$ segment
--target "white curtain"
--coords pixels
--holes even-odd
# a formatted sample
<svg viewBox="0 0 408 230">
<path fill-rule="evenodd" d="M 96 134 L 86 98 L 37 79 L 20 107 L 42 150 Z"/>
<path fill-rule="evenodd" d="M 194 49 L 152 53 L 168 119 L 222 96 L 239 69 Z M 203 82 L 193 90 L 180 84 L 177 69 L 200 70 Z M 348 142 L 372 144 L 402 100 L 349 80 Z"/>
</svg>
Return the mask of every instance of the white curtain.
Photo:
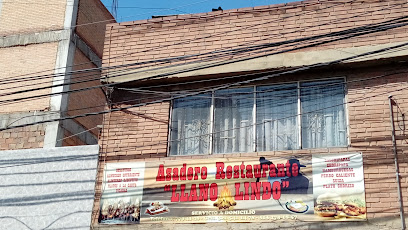
<svg viewBox="0 0 408 230">
<path fill-rule="evenodd" d="M 252 88 L 241 88 L 243 89 L 220 90 L 215 93 L 214 129 L 214 153 L 253 152 L 253 107 L 254 105 L 253 92 Z"/>
<path fill-rule="evenodd" d="M 173 155 L 208 154 L 210 145 L 210 117 L 211 95 L 202 95 L 174 100 L 171 127 L 171 137 L 170 154 Z"/>
<path fill-rule="evenodd" d="M 256 106 L 254 102 L 254 87 L 220 90 L 214 93 L 214 107 L 213 134 L 210 133 L 212 95 L 202 95 L 174 100 L 171 126 L 170 155 L 210 154 L 211 134 L 212 136 L 213 153 L 253 152 L 255 148 L 260 151 L 289 150 L 303 148 L 316 148 L 342 146 L 347 146 L 347 136 L 344 100 L 345 102 L 344 79 L 323 81 L 307 82 L 300 83 L 300 90 L 297 83 L 256 87 Z M 298 122 L 299 114 L 298 106 L 301 106 L 301 145 L 299 138 L 299 126 Z M 254 109 L 256 109 L 256 146 L 254 142 Z"/>
<path fill-rule="evenodd" d="M 284 84 L 286 85 L 272 86 L 267 86 L 257 87 L 257 113 L 256 111 L 257 119 L 257 150 L 260 151 L 287 150 L 299 148 L 298 140 L 297 109 L 297 84 Z"/>
<path fill-rule="evenodd" d="M 345 92 L 344 91 L 344 80 L 329 80 L 331 81 L 307 82 L 301 84 L 302 125 L 302 144 L 303 148 L 319 148 L 326 147 L 345 146 L 347 142 L 346 139 L 347 135 L 344 105 Z"/>
</svg>

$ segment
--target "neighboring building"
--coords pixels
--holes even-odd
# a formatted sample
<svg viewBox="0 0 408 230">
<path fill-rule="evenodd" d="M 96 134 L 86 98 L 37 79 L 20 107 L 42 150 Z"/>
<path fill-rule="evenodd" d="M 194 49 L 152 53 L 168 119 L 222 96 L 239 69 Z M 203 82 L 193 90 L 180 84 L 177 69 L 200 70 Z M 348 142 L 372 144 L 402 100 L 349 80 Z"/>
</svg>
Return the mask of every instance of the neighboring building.
<svg viewBox="0 0 408 230">
<path fill-rule="evenodd" d="M 107 22 L 116 22 L 100 0 L 18 0 L 6 1 L 0 0 L 0 131 L 0 183 L 1 229 L 90 229 L 92 210 L 95 194 L 94 190 L 99 150 L 98 141 L 99 127 L 102 123 L 102 115 L 30 125 L 34 123 L 92 112 L 102 111 L 106 104 L 106 98 L 101 88 L 100 78 L 105 29 Z M 96 87 L 91 90 L 81 90 L 90 87 Z M 22 126 L 17 129 L 12 126 Z"/>
<path fill-rule="evenodd" d="M 97 170 L 96 166 L 98 159 L 99 145 L 87 145 L 85 146 L 77 146 L 46 148 L 0 151 L 2 167 L 0 181 L 1 185 L 0 190 L 1 197 L 0 202 L 2 208 L 0 212 L 1 224 L 1 229 L 68 229 L 85 230 L 90 228 L 94 195 L 94 181 Z"/>
<path fill-rule="evenodd" d="M 401 229 L 400 206 L 396 181 L 390 115 L 389 95 L 393 96 L 392 105 L 395 122 L 400 184 L 404 211 L 408 212 L 408 180 L 407 143 L 405 115 L 408 109 L 407 26 L 408 0 L 389 1 L 375 0 L 347 1 L 311 0 L 277 5 L 155 18 L 147 20 L 108 24 L 106 32 L 103 66 L 113 70 L 103 72 L 103 82 L 115 84 L 111 96 L 114 112 L 105 115 L 100 143 L 100 166 L 93 222 L 96 229 L 134 229 L 130 225 L 112 226 L 99 223 L 138 223 L 139 219 L 126 219 L 126 212 L 140 214 L 140 229 L 190 229 L 194 228 L 241 229 L 263 228 L 312 229 Z M 253 205 L 245 199 L 259 199 L 259 191 L 243 199 L 236 191 L 243 191 L 239 182 L 231 192 L 236 202 L 229 200 L 228 190 L 233 189 L 234 183 L 226 183 L 224 188 L 210 187 L 210 198 L 202 200 L 208 188 L 200 187 L 200 194 L 194 196 L 192 184 L 180 192 L 177 182 L 182 180 L 182 171 L 192 165 L 199 166 L 198 180 L 187 169 L 187 178 L 204 184 L 207 176 L 217 181 L 225 177 L 232 178 L 232 168 L 238 170 L 233 178 L 252 178 L 252 167 L 270 167 L 272 163 L 287 160 L 289 167 L 282 171 L 270 170 L 269 176 L 261 176 L 262 187 L 265 181 L 271 182 L 273 191 L 279 188 L 286 200 L 266 201 L 248 211 L 239 204 Z M 337 204 L 326 208 L 328 214 L 324 218 L 317 215 L 323 201 Z M 138 178 L 122 187 L 124 180 L 113 178 L 128 176 L 134 171 Z M 300 167 L 304 182 L 291 182 Z M 301 197 L 291 195 L 284 187 L 293 185 Z M 329 222 L 301 222 L 286 220 L 287 216 L 303 220 L 316 220 Z M 242 213 L 228 214 L 235 205 Z M 250 189 L 255 192 L 257 185 L 253 178 Z M 229 217 L 229 222 L 256 222 L 252 223 L 222 223 Z M 104 177 L 109 179 L 108 185 L 101 183 Z M 135 195 L 127 193 L 135 187 Z M 350 201 L 357 203 L 357 207 L 351 207 Z M 333 223 L 328 221 L 347 221 L 340 223 Z M 331 215 L 329 210 L 334 207 L 335 211 Z M 190 224 L 212 222 L 204 225 Z"/>
<path fill-rule="evenodd" d="M 100 88 L 66 94 L 57 94 L 60 92 L 100 85 L 100 80 L 95 78 L 100 75 L 99 69 L 79 74 L 74 71 L 100 67 L 101 63 L 104 40 L 105 24 L 115 21 L 110 13 L 99 0 L 68 0 L 60 1 L 14 0 L 12 1 L 0 1 L 0 97 L 0 128 L 8 127 L 91 112 L 100 111 L 106 102 L 104 94 Z M 7 130 L 0 132 L 0 150 L 9 150 L 91 144 L 96 144 L 99 132 L 96 126 L 102 124 L 102 116 L 89 117 L 42 124 Z M 59 85 L 66 82 L 64 86 L 50 88 L 51 85 Z M 33 90 L 25 93 L 16 93 L 22 90 Z M 25 100 L 20 100 L 27 97 L 35 97 Z M 82 83 L 74 82 L 88 80 Z"/>
</svg>

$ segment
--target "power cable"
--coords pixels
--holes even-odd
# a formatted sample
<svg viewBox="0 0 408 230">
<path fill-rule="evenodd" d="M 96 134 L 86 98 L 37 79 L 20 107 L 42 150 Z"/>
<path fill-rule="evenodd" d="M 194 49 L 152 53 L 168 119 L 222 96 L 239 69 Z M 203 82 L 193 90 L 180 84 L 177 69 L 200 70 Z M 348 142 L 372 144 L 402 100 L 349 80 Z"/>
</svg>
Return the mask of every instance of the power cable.
<svg viewBox="0 0 408 230">
<path fill-rule="evenodd" d="M 351 104 L 359 101 L 384 95 L 387 95 L 392 92 L 397 92 L 403 90 L 408 89 L 408 87 L 402 87 L 404 88 L 397 89 L 392 91 L 380 93 L 372 96 L 362 97 L 349 102 L 345 102 L 329 106 L 315 110 L 294 115 L 276 119 L 255 123 L 256 126 L 259 125 L 270 122 L 283 120 L 295 117 L 313 113 L 340 106 L 348 104 Z M 168 144 L 169 142 L 173 142 L 183 140 L 200 137 L 205 136 L 213 135 L 215 134 L 233 130 L 235 130 L 243 128 L 251 127 L 255 124 L 250 124 L 250 125 L 235 127 L 236 128 L 226 129 L 214 132 L 198 135 L 193 136 L 184 138 L 175 139 L 167 141 L 159 141 L 158 143 L 150 144 L 145 144 L 138 146 L 134 146 L 125 148 L 121 148 L 120 151 L 126 151 L 140 147 L 156 146 L 157 145 Z M 119 152 L 117 151 L 112 151 L 115 152 Z"/>
<path fill-rule="evenodd" d="M 354 17 L 358 16 L 356 15 L 354 16 L 352 17 Z M 304 30 L 306 28 L 301 29 Z M 96 79 L 94 80 L 98 80 L 100 79 Z M 15 88 L 17 87 L 13 87 L 11 88 Z M 75 81 L 74 84 L 76 83 Z M 366 11 L 365 13 L 367 13 Z M 53 87 L 55 87 L 54 85 Z M 71 82 L 71 84 L 72 84 L 72 83 Z M 32 83 L 32 85 L 33 85 L 33 84 Z"/>
<path fill-rule="evenodd" d="M 86 133 L 90 131 L 98 128 L 98 126 L 95 126 L 95 127 L 85 130 L 69 136 L 56 140 L 56 144 L 57 143 L 60 141 L 61 141 L 72 138 L 73 137 L 77 136 L 81 134 Z M 45 143 L 44 144 L 45 146 Z"/>
<path fill-rule="evenodd" d="M 240 75 L 236 75 L 238 76 L 231 76 L 213 79 L 209 79 L 199 80 L 187 82 L 169 84 L 161 85 L 157 85 L 145 87 L 133 88 L 118 88 L 116 89 L 132 91 L 135 90 L 141 90 L 145 88 L 151 88 L 164 87 L 182 85 L 194 84 L 208 82 L 214 81 L 218 81 L 232 79 L 240 77 Z M 90 107 L 85 107 L 74 109 L 63 111 L 65 112 L 69 112 L 88 109 L 103 107 L 107 105 L 105 104 L 100 104 L 102 105 L 98 105 Z M 118 104 L 122 103 L 133 102 L 138 100 L 140 99 L 136 99 L 134 100 L 128 100 L 112 103 L 114 104 Z M 24 117 L 20 119 L 25 118 L 37 116 L 44 116 L 49 114 L 41 114 L 39 115 L 31 115 Z M 378 78 L 376 77 L 372 78 L 368 78 L 363 80 L 368 80 Z M 156 92 L 158 91 L 150 91 L 150 95 Z M 336 85 L 336 83 L 332 83 L 334 84 L 328 84 L 331 85 Z M 153 98 L 147 98 L 148 100 L 153 99 Z M 175 93 L 183 93 L 179 91 Z M 14 122 L 18 121 L 17 119 L 16 121 L 12 121 Z M 154 97 L 154 98 L 158 98 L 159 97 Z"/>
<path fill-rule="evenodd" d="M 330 85 L 346 84 L 356 82 L 371 80 L 384 77 L 402 73 L 406 73 L 406 70 L 405 72 L 401 72 L 383 75 L 381 75 L 369 78 L 362 79 L 358 79 L 350 81 L 339 83 L 332 83 L 323 85 L 319 85 L 319 87 Z M 66 137 L 59 140 L 58 141 L 70 138 L 71 137 L 81 134 L 87 131 L 85 131 Z M 277 121 L 281 119 L 287 119 L 291 117 L 284 117 L 286 118 L 281 118 L 273 120 L 272 121 L 276 121 L 275 120 Z M 190 137 L 179 139 L 182 140 L 183 140 L 191 138 L 195 138 L 195 135 L 194 137 Z M 243 127 L 238 127 L 234 129 L 236 129 L 245 128 L 249 126 L 245 126 Z M 364 97 L 364 99 L 365 99 L 377 96 L 379 95 L 374 95 L 376 96 Z M 178 139 L 176 140 L 166 141 L 166 143 L 168 142 L 172 142 L 180 140 Z M 255 124 L 256 125 L 260 125 L 266 122 L 263 122 Z M 218 132 L 223 132 L 228 131 L 230 130 L 221 130 Z M 208 135 L 211 135 L 216 133 L 211 133 L 213 134 L 204 134 L 200 136 Z M 98 127 L 95 127 L 91 129 L 94 129 Z M 352 101 L 351 103 L 355 102 L 356 101 Z M 326 109 L 328 108 L 323 108 L 323 110 Z M 155 143 L 158 144 L 162 144 L 160 143 Z M 316 111 L 312 111 L 310 112 L 314 112 Z M 267 121 L 267 122 L 271 122 L 271 121 Z M 340 106 L 341 104 L 337 105 Z M 252 125 L 253 124 L 249 125 L 252 126 Z M 142 145 L 145 146 L 147 145 Z"/>
<path fill-rule="evenodd" d="M 158 50 L 156 49 L 158 48 L 153 48 L 152 49 L 141 51 L 134 52 L 126 54 L 126 55 L 130 55 L 143 52 Z M 0 80 L 0 82 L 6 81 L 9 82 L 17 82 L 15 81 L 19 79 L 8 78 L 4 80 Z M 185 41 L 178 43 L 177 43 L 173 45 L 178 45 L 186 43 L 193 40 L 187 40 L 189 41 Z M 233 32 L 247 28 L 245 27 L 243 28 L 242 28 L 235 30 L 222 33 L 222 34 L 230 32 Z M 111 67 L 106 67 L 102 68 L 94 68 L 94 70 L 110 69 L 109 68 Z M 123 55 L 119 56 L 110 57 L 107 59 L 112 59 L 120 57 L 123 57 Z M 48 76 L 52 77 L 57 75 L 56 74 L 50 74 L 49 75 L 45 75 L 43 76 Z M 75 73 L 75 71 L 71 71 L 66 74 L 70 74 Z M 27 79 L 32 79 L 38 76 L 33 76 L 35 77 L 30 77 Z M 59 73 L 58 75 L 65 75 L 65 73 Z M 122 66 L 115 66 L 118 67 L 128 67 L 124 65 Z M 197 39 L 193 39 L 196 40 L 205 39 L 203 38 L 199 38 Z M 173 60 L 170 60 L 174 58 L 169 58 L 167 61 L 171 61 Z M 161 47 L 157 47 L 159 48 L 163 48 Z M 177 57 L 173 57 L 175 58 L 179 58 Z M 147 63 L 143 63 L 141 64 L 145 64 Z M 62 67 L 60 68 L 64 68 L 66 67 Z M 210 37 L 214 35 L 209 36 Z M 261 23 L 264 24 L 266 23 Z M 53 70 L 55 69 L 50 69 Z M 317 26 L 319 26 L 318 24 Z M 313 27 L 315 27 L 314 25 Z M 251 26 L 250 28 L 252 28 Z M 169 44 L 168 46 L 170 46 Z M 164 47 L 166 47 L 165 45 Z M 167 60 L 163 60 L 165 61 Z M 89 63 L 88 61 L 87 63 Z M 80 71 L 82 71 L 81 69 Z"/>
<path fill-rule="evenodd" d="M 295 48 L 274 53 L 275 54 L 297 50 L 299 49 L 311 47 L 329 42 L 341 40 L 356 36 L 364 35 L 369 33 L 382 31 L 407 25 L 408 23 L 404 23 L 401 25 L 387 25 L 393 20 L 382 23 L 386 25 L 382 28 L 373 26 L 369 27 L 365 26 L 363 28 L 366 29 L 359 33 L 357 29 L 361 28 L 352 29 L 344 31 L 337 32 L 333 34 L 326 34 L 323 36 L 316 36 L 319 38 L 327 36 L 328 37 L 332 37 L 340 35 L 347 35 L 347 36 L 328 41 L 321 42 L 317 44 L 309 45 Z M 120 84 L 120 81 L 115 83 L 110 83 L 108 84 L 85 88 L 68 91 L 60 92 L 52 94 L 46 94 L 38 96 L 33 96 L 22 98 L 12 99 L 0 101 L 0 103 L 7 102 L 11 102 L 33 98 L 38 97 L 45 96 L 49 96 L 71 92 L 75 92 L 92 89 L 109 86 Z M 221 64 L 212 64 L 209 66 L 201 66 L 197 68 L 193 68 L 192 70 L 187 70 L 177 71 L 173 73 L 162 74 L 142 79 L 145 80 L 167 76 L 191 71 L 211 67 L 218 66 Z M 239 60 L 228 60 L 227 63 L 222 63 L 222 65 L 256 58 L 273 55 L 274 54 L 263 54 L 263 55 L 246 58 Z M 22 90 L 22 91 L 3 94 L 0 96 L 5 96 L 13 94 L 33 91 L 36 89 L 30 89 L 28 90 Z M 114 77 L 128 75 L 131 73 L 125 73 Z M 263 47 L 270 47 L 274 45 L 268 44 Z M 350 35 L 354 30 L 358 34 Z M 43 89 L 53 87 L 51 86 L 41 88 Z M 305 38 L 299 40 L 302 41 L 309 38 Z M 254 50 L 259 49 L 257 46 Z M 400 19 L 404 19 L 407 17 L 403 17 Z M 288 42 L 282 42 L 284 44 Z M 70 84 L 69 82 L 65 84 Z"/>
<path fill-rule="evenodd" d="M 236 77 L 240 77 L 238 76 L 233 76 Z M 215 79 L 213 80 L 217 80 L 219 79 Z M 203 80 L 206 81 L 208 80 Z M 186 83 L 181 83 L 184 84 Z M 155 92 L 154 90 L 153 92 Z"/>
<path fill-rule="evenodd" d="M 122 55 L 111 57 L 114 58 L 120 58 L 124 56 L 151 51 L 154 51 L 160 48 L 163 48 L 176 45 L 180 45 L 189 43 L 189 42 L 203 39 L 210 38 L 214 36 L 223 35 L 229 33 L 236 32 L 242 30 L 253 29 L 257 27 L 258 26 L 265 25 L 273 22 L 280 21 L 285 21 L 292 17 L 294 17 L 302 15 L 302 14 L 307 15 L 307 13 L 301 12 L 303 13 L 295 14 L 292 16 L 288 16 L 281 18 L 278 20 L 267 21 L 262 23 L 260 23 L 253 25 L 239 28 L 234 30 L 212 34 L 208 36 L 202 37 L 197 38 L 177 43 L 170 45 L 161 46 L 145 50 L 129 53 Z M 308 12 L 309 13 L 313 13 L 317 11 L 322 10 L 328 9 L 336 6 L 351 3 L 356 1 L 354 0 L 350 0 L 352 1 L 344 2 L 340 3 L 336 5 L 325 7 L 327 8 L 317 9 L 316 11 L 312 11 Z M 340 21 L 347 20 L 364 15 L 371 12 L 363 12 L 363 13 L 355 15 L 349 18 L 337 19 L 334 21 Z M 396 6 L 401 6 L 407 3 L 401 3 L 399 4 L 392 5 L 389 7 L 384 8 L 380 9 L 383 10 L 390 9 Z M 314 26 L 310 26 L 310 28 L 327 25 L 331 25 L 334 23 L 330 21 L 330 22 L 325 23 Z M 294 31 L 295 32 L 299 32 L 304 30 L 304 28 L 300 29 L 302 30 Z M 370 13 L 375 12 L 379 10 L 373 10 L 375 11 L 370 11 L 372 12 Z M 286 33 L 280 33 L 279 35 L 285 34 Z M 248 42 L 251 44 L 254 42 Z M 289 32 L 287 34 L 288 34 L 293 32 Z"/>
<path fill-rule="evenodd" d="M 135 54 L 137 53 L 150 51 L 157 50 L 157 48 L 162 48 L 170 46 L 183 44 L 187 42 L 199 40 L 207 38 L 212 36 L 221 35 L 246 29 L 251 29 L 257 26 L 264 25 L 272 22 L 288 20 L 286 19 L 297 16 L 300 16 L 301 14 L 295 14 L 292 16 L 285 17 L 278 19 L 280 20 L 274 20 L 261 23 L 258 24 L 240 28 L 235 30 L 229 31 L 224 32 L 213 35 L 207 37 L 203 37 L 191 39 L 190 40 L 177 43 L 170 45 L 162 46 L 155 48 L 150 49 L 126 54 L 127 55 Z M 352 1 L 341 3 L 323 8 L 320 8 L 314 11 L 310 11 L 307 13 L 311 13 L 324 10 L 327 9 L 340 5 L 351 3 L 356 0 L 352 0 Z M 326 23 L 324 23 L 319 25 L 313 26 L 310 27 L 310 28 L 329 24 L 333 24 L 330 22 Z M 391 8 L 395 6 L 401 6 L 406 3 L 401 3 L 403 4 L 399 4 L 393 5 L 389 7 L 388 8 Z M 121 55 L 119 56 L 112 57 L 106 58 L 109 59 L 116 58 L 125 56 L 126 55 Z M 364 13 L 356 15 L 350 18 L 358 17 L 359 15 L 363 15 L 367 13 L 368 12 L 364 12 Z M 90 63 L 92 62 L 87 62 L 78 64 L 76 65 L 81 65 Z M 336 19 L 336 21 L 341 21 L 346 19 Z M 302 14 L 307 15 L 306 14 L 306 13 L 302 12 Z M 213 15 L 216 16 L 223 16 L 221 15 Z M 57 68 L 59 69 L 64 68 L 66 67 L 60 67 L 62 68 Z M 385 8 L 381 10 L 383 10 L 388 9 L 386 8 Z M 52 70 L 57 70 L 55 69 L 49 69 Z M 107 59 L 102 59 L 102 60 L 106 60 Z M 18 75 L 21 76 L 25 76 L 23 75 Z M 71 67 L 73 66 L 69 66 L 67 67 Z M 35 72 L 37 73 L 41 73 L 39 72 Z M 30 74 L 36 74 L 32 73 Z"/>
<path fill-rule="evenodd" d="M 307 70 L 331 65 L 336 64 L 356 58 L 390 50 L 394 48 L 398 48 L 403 46 L 408 45 L 408 43 L 403 44 L 392 47 L 385 48 L 374 51 L 368 52 L 350 57 L 328 62 L 320 63 L 306 66 L 302 67 L 296 69 L 270 75 L 260 77 L 248 80 L 232 83 L 225 84 L 221 86 L 209 90 L 199 91 L 193 92 L 188 94 L 177 96 L 172 98 L 168 98 L 147 102 L 137 104 L 123 107 L 106 110 L 100 112 L 79 114 L 81 115 L 70 116 L 42 121 L 35 122 L 22 125 L 13 126 L 5 128 L 1 128 L 0 131 L 16 128 L 23 127 L 30 125 L 35 125 L 40 124 L 57 121 L 60 121 L 68 119 L 72 119 L 89 116 L 109 113 L 137 107 L 145 106 L 150 104 L 154 104 L 172 100 L 175 99 L 187 97 L 214 91 L 218 90 L 250 83 L 257 81 L 267 80 L 267 79 L 276 77 L 288 74 L 293 74 L 298 72 Z"/>
<path fill-rule="evenodd" d="M 79 25 L 72 26 L 68 29 L 63 29 L 65 30 L 69 30 L 76 27 L 89 25 L 94 24 L 107 22 L 111 21 L 115 21 L 115 19 L 110 19 L 108 20 L 96 21 L 91 23 L 77 24 Z M 49 71 L 54 71 L 58 69 L 63 69 L 67 67 L 71 67 L 76 66 L 76 65 L 70 65 L 72 66 L 68 66 L 57 68 L 51 69 L 43 71 L 36 72 L 17 76 L 25 76 L 31 74 L 39 73 Z M 178 8 L 181 8 L 187 6 L 198 4 L 203 2 L 212 1 L 210 0 L 205 0 L 201 1 L 185 5 L 179 6 L 175 8 L 168 8 L 174 10 Z M 78 64 L 77 65 L 80 65 L 92 63 L 93 62 L 87 62 Z M 16 3 L 14 2 L 1 2 L 4 3 Z M 28 4 L 26 3 L 21 3 L 24 4 Z M 159 12 L 161 11 L 157 11 L 155 12 Z M 138 15 L 134 15 L 132 16 L 136 16 Z M 37 4 L 39 3 L 34 3 Z M 46 4 L 49 5 L 51 4 Z"/>
</svg>

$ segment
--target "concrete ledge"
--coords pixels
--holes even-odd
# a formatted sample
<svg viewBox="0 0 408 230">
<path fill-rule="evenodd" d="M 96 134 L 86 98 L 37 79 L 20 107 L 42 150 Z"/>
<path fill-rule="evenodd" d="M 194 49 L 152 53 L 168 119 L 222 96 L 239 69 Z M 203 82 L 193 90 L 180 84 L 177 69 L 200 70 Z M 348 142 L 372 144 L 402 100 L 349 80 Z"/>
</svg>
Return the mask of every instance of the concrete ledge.
<svg viewBox="0 0 408 230">
<path fill-rule="evenodd" d="M 167 78 L 186 77 L 228 73 L 252 71 L 273 69 L 304 66 L 320 63 L 328 62 L 350 57 L 368 52 L 370 52 L 403 44 L 403 42 L 398 43 L 393 43 L 371 46 L 365 46 L 335 49 L 286 53 L 257 58 L 249 60 L 238 61 L 233 63 L 224 62 L 225 64 L 214 61 L 210 62 L 203 62 L 161 69 L 148 68 L 140 69 L 139 68 L 136 74 L 135 71 L 124 72 L 120 74 L 128 74 L 128 75 L 117 77 L 111 77 L 101 80 L 109 83 L 114 82 L 128 82 L 164 74 L 175 73 L 165 77 Z M 347 63 L 359 62 L 404 56 L 408 56 L 408 45 L 405 50 L 401 48 L 394 51 L 390 51 L 361 58 L 349 62 Z M 191 71 L 180 73 L 176 73 L 190 69 Z M 216 64 L 218 66 L 211 67 Z M 209 68 L 202 68 L 206 66 Z"/>
<path fill-rule="evenodd" d="M 59 117 L 59 113 L 55 112 L 43 111 L 36 111 L 32 112 L 11 113 L 5 114 L 0 114 L 0 128 L 5 128 L 9 126 L 22 125 L 24 125 L 30 123 L 41 121 L 58 118 Z"/>
<path fill-rule="evenodd" d="M 99 57 L 93 50 L 93 49 L 88 46 L 85 41 L 82 40 L 78 35 L 74 33 L 73 41 L 76 46 L 95 66 L 100 67 L 101 67 L 102 63 L 102 61 Z"/>
<path fill-rule="evenodd" d="M 68 30 L 59 30 L 55 31 L 49 31 L 41 32 L 30 34 L 20 34 L 1 37 L 0 38 L 0 48 L 3 48 L 15 46 L 23 46 L 31 44 L 38 44 L 52 42 L 56 42 L 69 39 L 70 31 Z"/>
<path fill-rule="evenodd" d="M 4 48 L 16 46 L 24 46 L 32 44 L 39 44 L 53 42 L 57 42 L 70 39 L 70 30 L 59 30 L 55 31 L 49 31 L 41 32 L 30 34 L 20 34 L 0 37 L 0 48 Z M 100 68 L 102 63 L 101 59 L 78 35 L 74 33 L 74 36 L 72 37 L 72 41 L 79 50 L 84 53 L 87 58 L 95 65 Z M 1 3 L 0 8 L 1 10 Z"/>
</svg>

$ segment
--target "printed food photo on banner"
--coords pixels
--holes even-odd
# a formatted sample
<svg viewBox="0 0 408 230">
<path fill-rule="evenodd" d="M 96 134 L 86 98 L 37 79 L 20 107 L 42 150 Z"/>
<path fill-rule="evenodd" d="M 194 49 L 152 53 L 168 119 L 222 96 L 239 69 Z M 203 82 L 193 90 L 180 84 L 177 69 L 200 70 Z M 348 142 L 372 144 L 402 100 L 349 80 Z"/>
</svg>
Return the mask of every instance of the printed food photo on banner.
<svg viewBox="0 0 408 230">
<path fill-rule="evenodd" d="M 364 181 L 362 158 L 362 154 L 356 153 L 358 154 L 336 155 L 313 155 L 313 176 L 315 181 L 314 186 L 315 208 L 315 214 L 322 220 L 331 220 L 335 221 L 348 220 L 362 220 L 366 219 L 366 211 Z"/>
<path fill-rule="evenodd" d="M 100 216 L 100 223 L 113 223 L 117 224 L 124 223 L 138 223 L 140 220 L 140 202 L 137 198 L 133 201 L 130 200 L 126 201 L 114 199 L 106 199 L 102 201 L 101 211 Z"/>
<path fill-rule="evenodd" d="M 100 206 L 99 223 L 104 224 L 136 224 L 140 222 L 142 196 L 143 192 L 144 168 L 144 162 L 137 162 L 133 163 L 111 163 L 106 165 L 103 182 L 103 191 Z"/>
</svg>

